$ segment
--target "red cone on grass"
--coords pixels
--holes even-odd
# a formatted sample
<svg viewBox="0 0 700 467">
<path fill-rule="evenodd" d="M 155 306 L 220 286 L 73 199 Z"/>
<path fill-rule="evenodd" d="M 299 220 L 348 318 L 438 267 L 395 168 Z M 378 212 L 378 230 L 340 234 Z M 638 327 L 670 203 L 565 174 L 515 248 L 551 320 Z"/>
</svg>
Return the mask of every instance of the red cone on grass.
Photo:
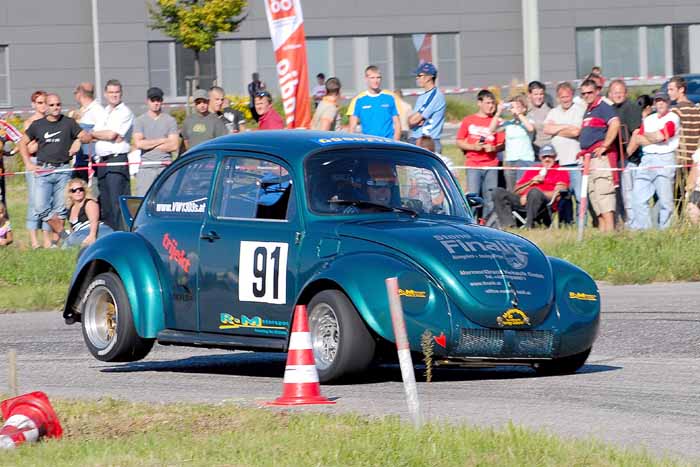
<svg viewBox="0 0 700 467">
<path fill-rule="evenodd" d="M 25 442 L 36 442 L 42 437 L 60 438 L 62 434 L 62 428 L 56 415 L 45 393 L 37 391 L 6 400 L 0 403 L 0 412 L 5 422 L 0 431 L 0 448 L 13 448 Z"/>
<path fill-rule="evenodd" d="M 295 310 L 283 383 L 283 395 L 272 402 L 265 403 L 268 405 L 278 405 L 282 406 L 316 404 L 336 404 L 321 395 L 319 379 L 311 344 L 306 306 L 298 305 Z"/>
</svg>

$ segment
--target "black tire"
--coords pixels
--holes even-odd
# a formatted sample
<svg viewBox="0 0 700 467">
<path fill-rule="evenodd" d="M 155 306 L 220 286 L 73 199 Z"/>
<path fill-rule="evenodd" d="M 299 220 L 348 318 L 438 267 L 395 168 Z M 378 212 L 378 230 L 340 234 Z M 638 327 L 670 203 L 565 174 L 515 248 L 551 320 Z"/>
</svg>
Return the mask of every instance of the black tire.
<svg viewBox="0 0 700 467">
<path fill-rule="evenodd" d="M 591 351 L 590 348 L 585 351 L 571 356 L 555 359 L 551 361 L 537 363 L 533 366 L 538 375 L 547 376 L 573 374 L 584 365 Z"/>
<path fill-rule="evenodd" d="M 140 360 L 148 354 L 154 343 L 155 339 L 145 339 L 138 336 L 134 326 L 131 308 L 126 292 L 121 280 L 117 274 L 110 272 L 97 275 L 88 286 L 80 304 L 80 309 L 83 335 L 86 345 L 93 356 L 99 360 L 107 362 L 124 362 Z"/>
<path fill-rule="evenodd" d="M 374 356 L 376 343 L 359 314 L 357 310 L 345 294 L 336 290 L 325 290 L 315 295 L 308 305 L 309 323 L 309 329 L 319 378 L 322 383 L 337 382 L 364 371 L 370 366 Z"/>
</svg>

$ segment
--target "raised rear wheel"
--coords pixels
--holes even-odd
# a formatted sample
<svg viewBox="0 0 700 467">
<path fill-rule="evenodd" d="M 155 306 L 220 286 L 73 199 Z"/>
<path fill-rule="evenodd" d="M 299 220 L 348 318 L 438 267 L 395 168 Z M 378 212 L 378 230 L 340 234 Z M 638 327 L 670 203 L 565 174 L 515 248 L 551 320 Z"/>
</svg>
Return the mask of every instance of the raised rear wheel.
<svg viewBox="0 0 700 467">
<path fill-rule="evenodd" d="M 134 325 L 130 304 L 123 285 L 118 275 L 110 272 L 97 275 L 88 287 L 80 306 L 83 336 L 89 350 L 96 359 L 103 361 L 111 362 L 140 360 L 148 354 L 154 343 L 154 339 L 144 339 L 137 335 Z"/>
</svg>

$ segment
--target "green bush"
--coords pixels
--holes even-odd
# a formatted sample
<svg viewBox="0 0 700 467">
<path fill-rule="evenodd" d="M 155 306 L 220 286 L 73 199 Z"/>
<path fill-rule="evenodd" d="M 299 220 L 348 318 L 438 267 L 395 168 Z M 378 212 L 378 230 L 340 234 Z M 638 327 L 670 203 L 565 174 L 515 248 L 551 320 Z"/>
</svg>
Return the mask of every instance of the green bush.
<svg viewBox="0 0 700 467">
<path fill-rule="evenodd" d="M 456 97 L 448 96 L 446 99 L 446 121 L 459 122 L 466 116 L 477 112 L 478 108 L 475 102 L 462 97 Z"/>
</svg>

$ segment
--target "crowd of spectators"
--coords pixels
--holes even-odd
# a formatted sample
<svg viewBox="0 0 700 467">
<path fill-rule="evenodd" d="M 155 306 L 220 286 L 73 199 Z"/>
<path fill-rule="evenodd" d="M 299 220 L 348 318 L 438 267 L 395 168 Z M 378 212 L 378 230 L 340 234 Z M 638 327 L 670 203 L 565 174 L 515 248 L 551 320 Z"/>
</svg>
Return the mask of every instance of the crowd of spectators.
<svg viewBox="0 0 700 467">
<path fill-rule="evenodd" d="M 629 229 L 665 228 L 670 225 L 678 192 L 674 183 L 677 174 L 684 184 L 688 219 L 700 222 L 700 178 L 695 167 L 676 170 L 676 164 L 690 167 L 693 154 L 699 159 L 700 109 L 685 97 L 686 84 L 681 76 L 671 79 L 666 91 L 629 100 L 624 80 L 610 81 L 606 96 L 602 95 L 605 80 L 595 68 L 577 87 L 566 81 L 555 86 L 556 106 L 549 106 L 546 85 L 538 81 L 529 82 L 526 93 L 515 93 L 500 103 L 492 91 L 483 88 L 476 96 L 478 110 L 461 121 L 455 143 L 465 156 L 467 190 L 483 197 L 484 202 L 479 214 L 485 223 L 504 227 L 550 225 L 552 212 L 559 211 L 559 224 L 573 223 L 573 201 L 582 199 L 582 167 L 585 160 L 590 170 L 587 191 L 593 223 L 606 232 L 624 224 Z M 120 229 L 119 197 L 132 194 L 130 170 L 126 164 L 97 165 L 92 178 L 91 162 L 128 162 L 131 151 L 139 151 L 141 164 L 136 174 L 135 194 L 142 197 L 173 156 L 211 138 L 247 130 L 243 113 L 231 107 L 223 88 L 197 89 L 192 94 L 193 110 L 180 126 L 163 108 L 164 92 L 155 86 L 146 91 L 146 112 L 137 118 L 122 100 L 122 84 L 110 79 L 102 92 L 107 105 L 98 104 L 92 83 L 78 83 L 74 95 L 78 109 L 64 115 L 59 95 L 38 90 L 31 95 L 32 114 L 26 119 L 18 149 L 25 163 L 28 200 L 26 225 L 33 248 L 67 245 L 87 246 L 99 237 Z M 382 88 L 382 72 L 376 65 L 365 68 L 366 89 L 351 99 L 346 114 L 350 125 L 342 126 L 340 79 L 319 74 L 312 90 L 314 113 L 310 128 L 318 130 L 342 130 L 406 141 L 440 154 L 447 103 L 438 85 L 438 71 L 432 63 L 422 63 L 415 71 L 417 88 L 423 90 L 412 107 L 397 93 Z M 256 72 L 248 86 L 250 111 L 259 129 L 285 129 L 284 120 L 274 108 L 272 95 Z M 5 204 L 0 203 L 0 246 L 12 243 L 12 230 Z M 654 198 L 656 207 L 652 218 L 649 202 Z"/>
</svg>

